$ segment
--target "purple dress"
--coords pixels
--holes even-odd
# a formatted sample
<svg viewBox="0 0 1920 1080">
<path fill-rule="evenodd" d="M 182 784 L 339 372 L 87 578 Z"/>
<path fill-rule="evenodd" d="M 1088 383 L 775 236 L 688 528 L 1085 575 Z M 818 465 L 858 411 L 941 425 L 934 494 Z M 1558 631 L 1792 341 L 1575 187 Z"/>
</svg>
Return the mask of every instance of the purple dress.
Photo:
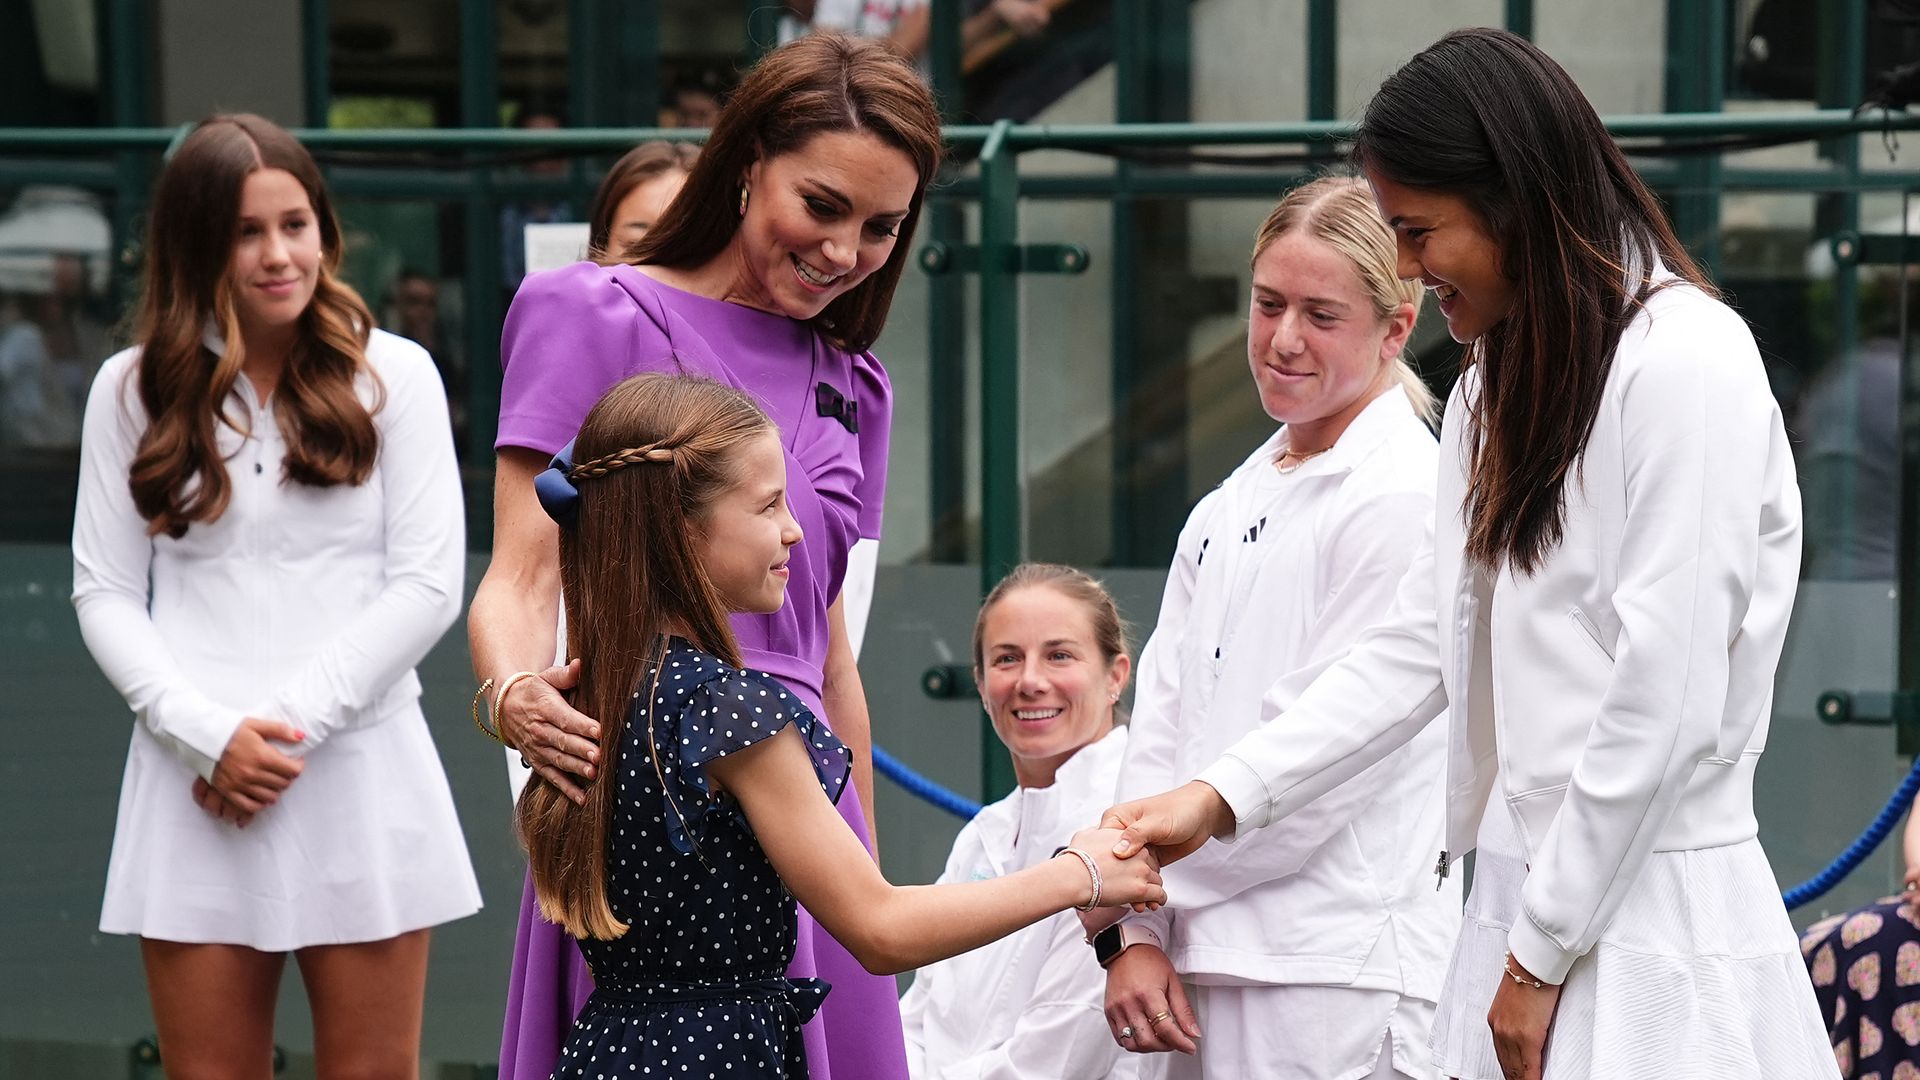
<svg viewBox="0 0 1920 1080">
<path fill-rule="evenodd" d="M 591 406 L 621 378 L 648 371 L 677 371 L 715 378 L 752 396 L 778 425 L 786 451 L 790 507 L 806 536 L 791 557 L 787 602 L 773 615 L 734 615 L 733 624 L 745 666 L 773 674 L 831 727 L 821 704 L 822 670 L 828 647 L 828 607 L 839 594 L 849 551 L 858 538 L 879 536 L 891 410 L 890 388 L 880 363 L 869 353 L 851 354 L 821 339 L 803 322 L 664 286 L 630 266 L 581 263 L 528 277 L 513 301 L 504 329 L 502 403 L 496 445 L 554 453 L 573 437 Z M 810 1074 L 815 1080 L 903 1080 L 907 1075 L 895 980 L 870 974 L 802 909 L 791 977 L 824 979 L 833 986 L 824 1006 L 803 1031 Z M 574 939 L 539 917 L 529 882 L 523 895 L 501 1052 L 501 1080 L 531 1080 L 549 1075 L 568 1031 L 593 986 Z M 837 807 L 863 842 L 869 842 L 860 799 L 850 784 Z"/>
</svg>

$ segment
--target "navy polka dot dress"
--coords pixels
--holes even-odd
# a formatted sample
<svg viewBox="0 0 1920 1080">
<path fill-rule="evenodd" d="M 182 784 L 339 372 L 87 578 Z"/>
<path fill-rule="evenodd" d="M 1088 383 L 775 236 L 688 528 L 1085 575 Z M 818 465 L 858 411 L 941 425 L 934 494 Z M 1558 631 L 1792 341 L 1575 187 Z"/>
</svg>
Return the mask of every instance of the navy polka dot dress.
<svg viewBox="0 0 1920 1080">
<path fill-rule="evenodd" d="M 770 675 L 736 669 L 676 638 L 668 647 L 656 686 L 651 669 L 635 693 L 617 764 L 617 794 L 608 853 L 611 910 L 630 927 L 618 940 L 580 942 L 597 984 L 552 1072 L 555 1078 L 716 1080 L 738 1077 L 807 1077 L 800 1027 L 823 1002 L 829 986 L 818 980 L 790 980 L 784 977 L 796 944 L 796 906 L 731 797 L 712 794 L 706 765 L 794 725 L 806 741 L 823 789 L 836 802 L 850 771 L 849 751 L 788 691 Z M 651 740 L 647 695 L 653 696 Z"/>
</svg>

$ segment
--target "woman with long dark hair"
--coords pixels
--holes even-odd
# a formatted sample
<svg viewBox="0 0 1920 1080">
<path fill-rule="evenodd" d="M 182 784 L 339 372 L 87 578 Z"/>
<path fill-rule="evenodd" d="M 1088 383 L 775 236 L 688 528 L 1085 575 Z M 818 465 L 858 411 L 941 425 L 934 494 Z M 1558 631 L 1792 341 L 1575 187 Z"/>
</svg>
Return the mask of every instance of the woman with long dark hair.
<svg viewBox="0 0 1920 1080">
<path fill-rule="evenodd" d="M 74 600 L 87 648 L 135 714 L 100 928 L 139 936 L 165 1069 L 173 1076 L 264 1076 L 271 1058 L 274 1003 L 287 952 L 297 957 L 312 1008 L 319 1076 L 414 1076 L 418 1059 L 430 927 L 474 912 L 481 904 L 446 780 L 420 708 L 415 666 L 458 616 L 465 553 L 461 494 L 443 389 L 431 358 L 417 345 L 375 329 L 364 301 L 339 278 L 342 235 L 315 162 L 287 132 L 254 115 L 210 118 L 186 137 L 161 174 L 152 202 L 135 346 L 107 360 L 93 383 L 84 428 L 74 539 Z"/>
<path fill-rule="evenodd" d="M 581 800 L 596 779 L 598 724 L 565 699 L 575 675 L 553 664 L 561 598 L 556 527 L 535 501 L 533 479 L 575 434 L 593 403 L 621 378 L 649 370 L 700 373 L 749 393 L 776 422 L 787 457 L 793 511 L 807 538 L 794 551 L 788 601 L 777 613 L 736 615 L 733 626 L 746 663 L 782 679 L 852 752 L 852 786 L 837 807 L 870 845 L 871 757 L 865 701 L 842 613 L 842 584 L 870 563 L 880 527 L 891 404 L 886 372 L 871 352 L 907 261 L 924 194 L 941 160 L 939 118 L 930 93 L 912 66 L 879 43 L 818 34 L 779 48 L 760 61 L 731 96 L 682 191 L 642 240 L 611 265 L 583 263 L 530 277 L 517 294 L 505 327 L 493 557 L 470 610 L 469 627 L 476 672 L 486 683 L 505 738 L 557 790 Z M 895 983 L 866 973 L 851 955 L 803 914 L 792 973 L 831 981 L 835 992 L 805 1031 L 811 1067 L 838 1080 L 898 1077 L 906 1072 Z M 536 916 L 529 891 L 524 902 L 502 1053 L 502 1078 L 545 1075 L 592 984 L 572 939 Z"/>
<path fill-rule="evenodd" d="M 1429 287 L 1468 357 L 1443 422 L 1434 540 L 1403 580 L 1394 611 L 1282 710 L 1269 698 L 1266 722 L 1179 790 L 1114 808 L 1107 818 L 1169 858 L 1290 814 L 1408 740 L 1445 709 L 1449 716 L 1448 841 L 1435 866 L 1445 876 L 1462 853 L 1478 848 L 1468 919 L 1443 988 L 1433 1045 L 1442 1070 L 1459 1077 L 1832 1077 L 1834 1064 L 1754 820 L 1751 785 L 1770 721 L 1772 684 L 1797 583 L 1801 509 L 1784 428 L 1750 332 L 1707 283 L 1571 78 L 1530 42 L 1499 30 L 1451 33 L 1391 75 L 1367 108 L 1353 152 L 1400 244 L 1400 273 Z"/>
</svg>

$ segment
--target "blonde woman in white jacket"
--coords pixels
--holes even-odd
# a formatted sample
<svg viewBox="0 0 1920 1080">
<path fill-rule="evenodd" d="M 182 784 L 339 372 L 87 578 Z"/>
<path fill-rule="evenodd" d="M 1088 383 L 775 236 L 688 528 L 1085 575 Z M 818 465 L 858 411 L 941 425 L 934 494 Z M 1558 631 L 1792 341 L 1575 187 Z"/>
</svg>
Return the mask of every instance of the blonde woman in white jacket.
<svg viewBox="0 0 1920 1080">
<path fill-rule="evenodd" d="M 1468 922 L 1443 988 L 1433 1045 L 1450 1076 L 1528 1080 L 1599 1077 L 1832 1079 L 1837 1070 L 1775 881 L 1758 839 L 1751 792 L 1799 569 L 1800 505 L 1782 420 L 1749 330 L 1714 294 L 1570 77 L 1528 41 L 1498 30 L 1450 33 L 1389 78 L 1366 110 L 1354 152 L 1399 240 L 1400 272 L 1431 287 L 1468 359 L 1442 427 L 1435 535 L 1401 584 L 1392 612 L 1302 693 L 1266 703 L 1266 722 L 1176 791 L 1113 808 L 1106 820 L 1131 829 L 1120 848 L 1154 845 L 1166 859 L 1286 818 L 1423 731 L 1444 709 L 1449 718 L 1447 837 L 1436 870 L 1478 847 Z"/>
<path fill-rule="evenodd" d="M 1263 698 L 1292 694 L 1345 652 L 1359 632 L 1382 616 L 1431 523 L 1436 462 L 1432 397 L 1401 355 L 1421 297 L 1417 284 L 1397 279 L 1393 238 L 1361 180 L 1328 176 L 1291 191 L 1262 223 L 1253 254 L 1247 355 L 1263 410 L 1283 425 L 1193 510 L 1179 541 L 1155 629 L 1144 652 L 1120 794 L 1125 798 L 1163 790 L 1190 776 L 1259 725 Z M 1170 1077 L 1235 1078 L 1266 1075 L 1312 1080 L 1431 1076 L 1426 1045 L 1439 986 L 1460 920 L 1458 888 L 1435 889 L 1428 870 L 1441 837 L 1444 737 L 1436 728 L 1243 845 L 1201 852 L 1167 871 L 1169 906 L 1104 932 L 1108 1021 L 1120 1044 L 1138 1052 L 1183 1051 L 1168 1063 Z"/>
</svg>

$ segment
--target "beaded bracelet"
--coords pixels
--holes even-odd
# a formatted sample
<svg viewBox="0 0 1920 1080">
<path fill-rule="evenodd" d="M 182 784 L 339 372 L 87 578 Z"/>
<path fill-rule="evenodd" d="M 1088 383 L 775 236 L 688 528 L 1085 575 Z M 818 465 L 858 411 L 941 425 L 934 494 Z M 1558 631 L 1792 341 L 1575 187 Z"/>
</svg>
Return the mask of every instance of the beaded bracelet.
<svg viewBox="0 0 1920 1080">
<path fill-rule="evenodd" d="M 1091 883 L 1091 893 L 1089 901 L 1084 905 L 1076 905 L 1076 910 L 1083 912 L 1090 912 L 1098 908 L 1101 897 L 1102 885 L 1101 877 L 1094 859 L 1090 854 L 1075 847 L 1068 846 L 1060 849 L 1057 854 L 1072 854 L 1080 860 L 1089 874 Z"/>
<path fill-rule="evenodd" d="M 1549 985 L 1536 978 L 1523 977 L 1512 970 L 1511 963 L 1510 955 L 1503 963 L 1503 972 L 1518 985 L 1529 986 L 1535 989 L 1545 989 Z"/>
<path fill-rule="evenodd" d="M 470 708 L 470 714 L 475 727 L 491 739 L 504 745 L 504 741 L 496 728 L 490 729 L 480 715 L 480 705 L 481 701 L 493 684 L 494 680 L 490 677 L 482 682 L 473 696 Z"/>
</svg>

